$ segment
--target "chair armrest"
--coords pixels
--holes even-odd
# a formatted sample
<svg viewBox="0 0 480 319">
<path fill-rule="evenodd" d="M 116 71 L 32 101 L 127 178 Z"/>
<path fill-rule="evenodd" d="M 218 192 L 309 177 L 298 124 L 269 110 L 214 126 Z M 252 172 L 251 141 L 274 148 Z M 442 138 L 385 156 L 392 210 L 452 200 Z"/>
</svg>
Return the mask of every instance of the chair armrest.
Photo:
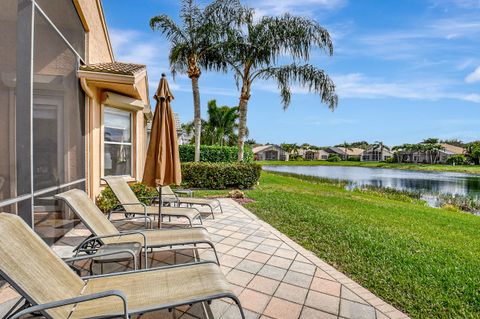
<svg viewBox="0 0 480 319">
<path fill-rule="evenodd" d="M 94 300 L 111 297 L 117 297 L 122 300 L 123 306 L 123 318 L 128 319 L 129 315 L 126 295 L 122 291 L 116 290 L 111 290 L 77 297 L 61 300 L 33 306 L 23 310 L 17 313 L 9 319 L 17 319 L 25 315 L 37 312 L 60 307 Z"/>
<path fill-rule="evenodd" d="M 138 213 L 129 212 L 124 206 L 136 206 L 140 205 L 142 206 L 144 211 L 144 214 L 147 218 L 147 205 L 141 202 L 136 202 L 138 203 L 123 203 L 118 205 L 111 210 L 108 215 L 108 217 L 109 221 L 112 213 L 117 213 L 116 208 L 118 207 L 122 207 L 125 211 L 121 212 L 125 214 L 125 213 L 138 214 Z"/>
<path fill-rule="evenodd" d="M 142 236 L 144 240 L 143 245 L 144 249 L 147 249 L 147 242 L 146 237 L 144 233 L 140 231 L 125 231 L 116 234 L 106 235 L 96 236 L 90 237 L 86 239 L 75 248 L 74 251 L 81 251 L 80 248 L 89 242 L 92 241 L 96 240 L 100 240 L 104 238 L 108 238 L 119 237 L 128 235 L 137 234 Z"/>
<path fill-rule="evenodd" d="M 193 197 L 193 190 L 189 189 L 174 189 L 173 192 L 177 194 L 183 194 L 188 196 L 189 197 Z"/>
<path fill-rule="evenodd" d="M 63 259 L 64 263 L 73 263 L 80 260 L 90 259 L 99 258 L 97 257 L 111 256 L 123 253 L 126 253 L 132 255 L 132 259 L 134 260 L 134 265 L 136 270 L 137 262 L 137 257 L 134 251 L 133 251 L 129 249 L 122 249 L 120 250 L 112 251 L 108 252 L 98 253 L 90 255 L 85 255 L 72 257 Z"/>
<path fill-rule="evenodd" d="M 118 219 L 111 220 L 112 223 L 116 222 L 125 221 L 133 220 L 138 219 L 145 219 L 146 229 L 152 229 L 152 219 L 148 216 L 139 216 L 135 217 L 131 217 Z M 147 228 L 147 221 L 149 226 Z M 113 211 L 112 213 L 114 213 Z M 123 211 L 122 213 L 124 213 Z"/>
</svg>

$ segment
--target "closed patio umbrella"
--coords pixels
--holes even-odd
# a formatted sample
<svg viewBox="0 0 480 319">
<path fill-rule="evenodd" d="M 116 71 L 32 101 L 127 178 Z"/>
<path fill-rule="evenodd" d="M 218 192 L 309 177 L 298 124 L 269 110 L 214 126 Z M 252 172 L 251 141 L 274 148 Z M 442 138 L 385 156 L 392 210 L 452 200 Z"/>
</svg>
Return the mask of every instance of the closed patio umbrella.
<svg viewBox="0 0 480 319">
<path fill-rule="evenodd" d="M 143 183 L 152 187 L 158 187 L 159 197 L 159 228 L 161 221 L 161 190 L 163 186 L 175 184 L 180 186 L 181 180 L 181 170 L 177 139 L 177 134 L 174 117 L 170 103 L 174 98 L 170 90 L 165 74 L 162 75 L 159 86 L 154 97 L 156 101 L 156 106 L 152 124 L 151 136 L 148 148 L 143 177 Z"/>
</svg>

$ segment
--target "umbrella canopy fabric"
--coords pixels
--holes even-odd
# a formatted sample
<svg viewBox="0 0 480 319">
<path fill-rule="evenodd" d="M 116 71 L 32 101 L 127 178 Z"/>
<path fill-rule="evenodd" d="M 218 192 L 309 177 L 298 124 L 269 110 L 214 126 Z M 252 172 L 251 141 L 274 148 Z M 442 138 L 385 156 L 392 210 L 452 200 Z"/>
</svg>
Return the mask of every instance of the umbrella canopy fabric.
<svg viewBox="0 0 480 319">
<path fill-rule="evenodd" d="M 152 125 L 151 136 L 148 148 L 143 178 L 143 183 L 153 187 L 175 184 L 180 186 L 181 180 L 181 170 L 177 139 L 177 134 L 174 117 L 170 103 L 174 98 L 170 90 L 164 73 L 162 76 L 158 88 L 154 97 L 157 101 Z"/>
</svg>

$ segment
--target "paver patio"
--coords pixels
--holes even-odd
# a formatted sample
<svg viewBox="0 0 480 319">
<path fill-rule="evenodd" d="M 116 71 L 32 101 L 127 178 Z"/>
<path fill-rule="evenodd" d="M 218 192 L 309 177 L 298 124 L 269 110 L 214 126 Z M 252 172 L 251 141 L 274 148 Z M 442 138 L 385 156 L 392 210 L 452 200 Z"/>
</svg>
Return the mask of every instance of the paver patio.
<svg viewBox="0 0 480 319">
<path fill-rule="evenodd" d="M 300 246 L 231 199 L 221 199 L 224 210 L 224 214 L 216 214 L 215 220 L 209 219 L 204 220 L 204 225 L 210 233 L 216 245 L 223 271 L 238 295 L 246 312 L 247 318 L 302 319 L 342 318 L 391 319 L 409 318 L 405 314 L 385 302 Z M 163 311 L 141 316 L 141 318 L 205 318 L 209 316 L 225 319 L 240 317 L 236 306 L 226 301 L 220 300 L 208 305 L 199 304 L 189 307 L 180 307 L 171 312 Z M 90 233 L 81 226 L 70 232 L 53 247 L 56 252 L 63 257 L 71 256 L 73 247 Z M 156 266 L 167 264 L 192 261 L 192 250 L 183 250 L 174 254 L 170 252 L 156 252 L 151 261 Z M 0 293 L 0 304 L 15 297 L 15 293 L 8 289 L 2 289 Z M 212 250 L 200 250 L 200 259 L 215 260 Z M 126 266 L 118 264 L 110 266 L 116 268 L 111 270 L 124 270 Z"/>
</svg>

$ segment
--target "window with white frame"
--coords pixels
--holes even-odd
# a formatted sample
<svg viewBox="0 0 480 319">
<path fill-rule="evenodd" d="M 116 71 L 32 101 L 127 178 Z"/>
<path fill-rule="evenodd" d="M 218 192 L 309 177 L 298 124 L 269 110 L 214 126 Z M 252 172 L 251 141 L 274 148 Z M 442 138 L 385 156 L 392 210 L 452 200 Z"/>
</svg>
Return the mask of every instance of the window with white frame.
<svg viewBox="0 0 480 319">
<path fill-rule="evenodd" d="M 104 109 L 104 176 L 119 175 L 123 175 L 132 176 L 132 114 L 133 113 L 105 106 Z"/>
</svg>

